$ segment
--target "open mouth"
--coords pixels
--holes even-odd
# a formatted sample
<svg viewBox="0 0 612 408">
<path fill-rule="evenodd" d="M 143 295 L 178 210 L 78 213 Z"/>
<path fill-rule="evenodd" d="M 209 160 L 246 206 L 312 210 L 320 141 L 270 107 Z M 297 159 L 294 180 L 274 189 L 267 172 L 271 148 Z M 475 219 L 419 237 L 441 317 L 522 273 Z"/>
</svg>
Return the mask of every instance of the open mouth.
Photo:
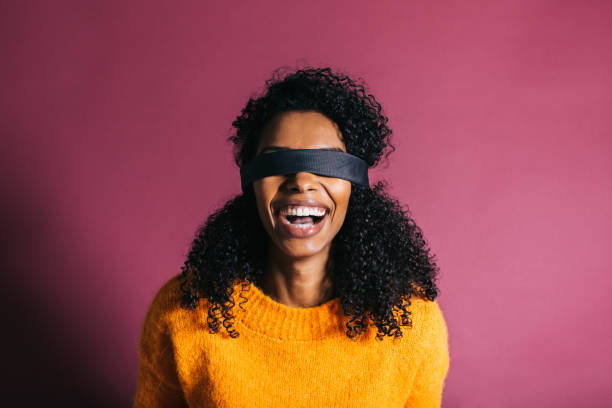
<svg viewBox="0 0 612 408">
<path fill-rule="evenodd" d="M 329 217 L 329 210 L 324 211 L 314 211 L 304 215 L 289 214 L 288 211 L 278 211 L 276 215 L 278 222 L 278 226 L 281 231 L 288 236 L 295 238 L 307 238 L 318 234 L 325 226 Z"/>
<path fill-rule="evenodd" d="M 329 210 L 320 211 L 309 211 L 299 215 L 295 213 L 300 211 L 278 210 L 275 215 L 280 222 L 282 224 L 293 229 L 304 230 L 320 227 L 329 215 Z"/>
</svg>

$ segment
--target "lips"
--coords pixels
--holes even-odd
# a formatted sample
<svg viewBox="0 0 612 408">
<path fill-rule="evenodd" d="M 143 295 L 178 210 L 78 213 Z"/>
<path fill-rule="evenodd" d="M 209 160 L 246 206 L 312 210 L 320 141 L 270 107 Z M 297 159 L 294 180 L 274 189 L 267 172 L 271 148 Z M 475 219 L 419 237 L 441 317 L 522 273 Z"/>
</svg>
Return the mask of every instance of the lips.
<svg viewBox="0 0 612 408">
<path fill-rule="evenodd" d="M 328 206 L 318 201 L 311 199 L 288 199 L 286 200 L 279 200 L 274 206 L 274 216 L 279 230 L 285 235 L 292 238 L 308 238 L 318 233 L 327 225 L 330 215 L 330 210 Z M 325 210 L 325 214 L 319 221 L 312 224 L 294 224 L 290 223 L 286 216 L 281 216 L 281 210 L 288 206 L 302 206 L 319 208 Z"/>
<path fill-rule="evenodd" d="M 326 212 L 322 219 L 318 222 L 311 224 L 293 224 L 289 222 L 285 216 L 280 215 L 279 211 L 275 216 L 279 229 L 286 235 L 293 238 L 308 238 L 320 232 L 328 222 L 330 216 L 328 212 Z"/>
</svg>

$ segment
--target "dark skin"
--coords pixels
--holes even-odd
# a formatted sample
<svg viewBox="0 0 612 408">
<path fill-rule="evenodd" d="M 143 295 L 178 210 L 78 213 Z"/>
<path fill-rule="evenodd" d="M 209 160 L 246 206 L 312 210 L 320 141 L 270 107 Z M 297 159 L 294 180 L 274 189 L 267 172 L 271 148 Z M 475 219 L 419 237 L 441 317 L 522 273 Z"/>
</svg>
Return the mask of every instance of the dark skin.
<svg viewBox="0 0 612 408">
<path fill-rule="evenodd" d="M 321 176 L 306 172 L 293 174 L 272 176 L 256 180 L 253 184 L 259 215 L 271 241 L 269 246 L 268 260 L 261 285 L 262 291 L 276 301 L 289 307 L 304 308 L 317 306 L 328 301 L 334 297 L 333 286 L 329 275 L 333 270 L 333 263 L 330 254 L 331 243 L 343 224 L 346 214 L 352 186 L 348 180 Z M 268 123 L 262 133 L 257 150 L 256 155 L 274 151 L 279 147 L 294 149 L 310 149 L 331 148 L 346 152 L 341 133 L 335 123 L 321 113 L 308 111 L 293 111 L 279 114 Z M 328 206 L 330 210 L 328 222 L 318 234 L 305 238 L 299 238 L 288 236 L 279 229 L 278 221 L 274 214 L 277 201 L 282 198 L 314 199 Z"/>
</svg>

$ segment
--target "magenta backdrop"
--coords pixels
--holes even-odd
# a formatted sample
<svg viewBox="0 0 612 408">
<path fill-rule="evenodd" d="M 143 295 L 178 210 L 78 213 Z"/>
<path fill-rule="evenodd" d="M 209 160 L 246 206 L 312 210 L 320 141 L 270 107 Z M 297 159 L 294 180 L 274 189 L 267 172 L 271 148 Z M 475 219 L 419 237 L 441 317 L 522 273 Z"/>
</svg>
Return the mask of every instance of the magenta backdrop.
<svg viewBox="0 0 612 408">
<path fill-rule="evenodd" d="M 179 271 L 196 228 L 212 211 L 241 190 L 227 139 L 234 116 L 277 66 L 302 64 L 329 65 L 364 80 L 389 115 L 396 148 L 387 167 L 371 172 L 372 179 L 388 179 L 391 193 L 409 207 L 438 258 L 441 271 L 439 300 L 449 325 L 451 364 L 443 399 L 445 407 L 605 407 L 612 405 L 610 301 L 612 260 L 610 255 L 612 192 L 611 173 L 612 3 L 604 1 L 460 1 L 380 2 L 366 1 L 168 2 L 8 1 L 1 6 L 2 80 L 1 106 L 4 255 L 8 263 L 1 280 L 5 350 L 11 370 L 7 393 L 28 404 L 42 401 L 83 406 L 129 406 L 135 388 L 138 340 L 146 309 L 159 286 Z"/>
</svg>

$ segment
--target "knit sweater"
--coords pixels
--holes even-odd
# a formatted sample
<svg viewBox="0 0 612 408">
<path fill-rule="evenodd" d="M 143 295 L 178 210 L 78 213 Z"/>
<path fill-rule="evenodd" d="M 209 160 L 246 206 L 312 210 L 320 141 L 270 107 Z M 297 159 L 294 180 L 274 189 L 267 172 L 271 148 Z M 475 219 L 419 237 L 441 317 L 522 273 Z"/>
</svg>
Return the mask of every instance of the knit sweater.
<svg viewBox="0 0 612 408">
<path fill-rule="evenodd" d="M 412 326 L 401 326 L 403 337 L 395 339 L 387 336 L 381 341 L 376 340 L 376 327 L 371 327 L 353 339 L 347 338 L 345 324 L 350 318 L 343 314 L 339 297 L 318 306 L 307 308 L 293 308 L 277 302 L 265 294 L 253 283 L 244 295 L 248 301 L 240 297 L 240 284 L 234 287 L 234 329 L 240 336 L 232 339 L 221 324 L 217 334 L 210 333 L 206 321 L 208 304 L 205 298 L 194 311 L 181 308 L 178 275 L 171 279 L 157 292 L 144 320 L 139 346 L 138 382 L 133 407 L 161 407 L 242 407 L 440 407 L 444 383 L 449 367 L 448 337 L 446 324 L 438 303 L 413 297 L 409 308 Z"/>
</svg>

